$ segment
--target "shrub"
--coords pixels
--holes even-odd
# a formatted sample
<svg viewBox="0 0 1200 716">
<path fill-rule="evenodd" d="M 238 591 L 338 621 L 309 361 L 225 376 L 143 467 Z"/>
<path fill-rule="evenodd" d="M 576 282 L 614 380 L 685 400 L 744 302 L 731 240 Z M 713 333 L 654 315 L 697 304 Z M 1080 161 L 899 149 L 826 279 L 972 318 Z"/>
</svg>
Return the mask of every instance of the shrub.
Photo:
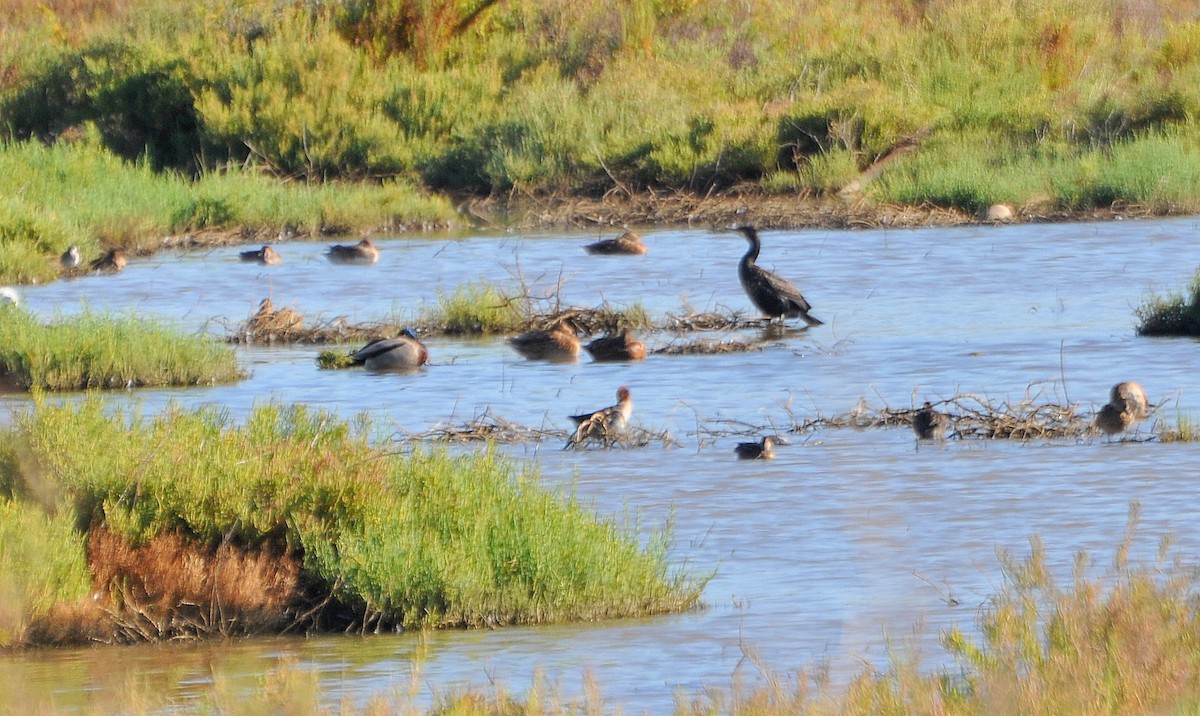
<svg viewBox="0 0 1200 716">
<path fill-rule="evenodd" d="M 571 498 L 542 489 L 536 478 L 493 452 L 455 456 L 438 451 L 403 454 L 369 444 L 374 429 L 363 418 L 356 427 L 302 406 L 261 405 L 238 427 L 219 411 L 170 409 L 154 419 L 130 415 L 94 399 L 74 406 L 39 405 L 18 420 L 17 434 L 50 478 L 62 485 L 82 523 L 102 523 L 136 547 L 164 534 L 184 533 L 200 544 L 214 545 L 228 541 L 246 547 L 282 543 L 300 552 L 310 582 L 315 580 L 349 612 L 360 628 L 528 623 L 655 613 L 693 608 L 704 583 L 666 567 L 666 534 L 654 533 L 643 548 L 633 531 L 592 515 Z"/>
<path fill-rule="evenodd" d="M 1134 311 L 1138 321 L 1137 334 L 1148 336 L 1200 336 L 1200 272 L 1197 272 L 1186 292 L 1175 292 L 1164 296 L 1152 295 L 1141 303 Z"/>
</svg>

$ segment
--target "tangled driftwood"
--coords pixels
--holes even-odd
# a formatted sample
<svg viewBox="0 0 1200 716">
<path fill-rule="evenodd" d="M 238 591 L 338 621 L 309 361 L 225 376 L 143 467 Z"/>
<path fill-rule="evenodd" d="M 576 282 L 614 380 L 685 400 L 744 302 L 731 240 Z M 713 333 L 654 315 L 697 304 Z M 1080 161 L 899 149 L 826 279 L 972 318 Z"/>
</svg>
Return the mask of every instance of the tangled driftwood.
<svg viewBox="0 0 1200 716">
<path fill-rule="evenodd" d="M 974 394 L 963 394 L 933 404 L 933 408 L 946 416 L 950 426 L 948 437 L 959 439 L 1008 439 L 1025 440 L 1077 438 L 1091 431 L 1091 418 L 1078 412 L 1078 405 L 1040 402 L 1030 395 L 1018 402 L 998 401 Z M 790 432 L 804 433 L 833 428 L 864 429 L 903 426 L 910 427 L 920 408 L 873 408 L 861 401 L 849 413 L 839 416 L 793 420 Z"/>
<path fill-rule="evenodd" d="M 537 428 L 520 425 L 497 415 L 489 408 L 479 415 L 457 424 L 440 424 L 419 433 L 398 433 L 395 440 L 402 443 L 419 442 L 440 442 L 457 443 L 490 442 L 505 444 L 525 444 L 567 440 L 571 432 L 562 429 L 541 427 Z M 615 437 L 607 447 L 633 448 L 649 446 L 656 443 L 664 447 L 678 447 L 682 445 L 665 430 L 657 431 L 638 426 L 631 426 Z"/>
</svg>

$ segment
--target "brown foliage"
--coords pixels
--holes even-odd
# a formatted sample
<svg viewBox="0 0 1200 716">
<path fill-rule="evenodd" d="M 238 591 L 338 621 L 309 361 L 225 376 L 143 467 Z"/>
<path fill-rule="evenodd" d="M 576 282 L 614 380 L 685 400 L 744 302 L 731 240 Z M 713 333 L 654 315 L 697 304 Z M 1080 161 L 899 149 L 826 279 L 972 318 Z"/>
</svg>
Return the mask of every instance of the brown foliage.
<svg viewBox="0 0 1200 716">
<path fill-rule="evenodd" d="M 226 543 L 214 547 L 201 544 L 178 533 L 160 535 L 144 545 L 134 546 L 102 525 L 94 527 L 88 535 L 87 556 L 98 593 L 107 597 L 115 625 L 115 640 L 159 639 L 179 635 L 225 634 L 277 630 L 285 626 L 299 599 L 301 565 L 298 556 L 287 549 L 268 545 L 250 549 Z"/>
</svg>

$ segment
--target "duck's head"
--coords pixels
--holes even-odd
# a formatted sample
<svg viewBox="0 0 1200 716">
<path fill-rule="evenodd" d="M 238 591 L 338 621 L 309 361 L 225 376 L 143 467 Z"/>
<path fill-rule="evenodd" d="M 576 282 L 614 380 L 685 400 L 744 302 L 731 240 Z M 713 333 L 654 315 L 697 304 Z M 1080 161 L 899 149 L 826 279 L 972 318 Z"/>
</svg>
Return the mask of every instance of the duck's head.
<svg viewBox="0 0 1200 716">
<path fill-rule="evenodd" d="M 627 386 L 621 386 L 617 391 L 617 397 L 619 402 L 623 402 L 630 399 L 631 395 L 630 391 Z"/>
</svg>

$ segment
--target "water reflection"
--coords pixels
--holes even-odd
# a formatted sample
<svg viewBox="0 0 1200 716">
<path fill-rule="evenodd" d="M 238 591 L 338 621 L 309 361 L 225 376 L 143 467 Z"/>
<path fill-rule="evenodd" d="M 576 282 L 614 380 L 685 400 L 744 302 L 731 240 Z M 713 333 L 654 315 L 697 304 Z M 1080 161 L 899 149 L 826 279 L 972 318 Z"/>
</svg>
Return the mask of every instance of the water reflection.
<svg viewBox="0 0 1200 716">
<path fill-rule="evenodd" d="M 504 448 L 551 484 L 567 486 L 598 511 L 646 529 L 672 521 L 675 559 L 701 572 L 715 569 L 702 611 L 652 620 L 435 634 L 332 638 L 211 645 L 46 652 L 0 656 L 0 683 L 44 684 L 46 702 L 65 712 L 102 702 L 131 678 L 159 678 L 163 653 L 179 668 L 163 685 L 185 703 L 222 672 L 250 688 L 263 666 L 287 657 L 318 670 L 332 705 L 408 687 L 418 647 L 421 690 L 500 682 L 519 694 L 541 669 L 567 693 L 580 693 L 585 671 L 597 680 L 606 699 L 629 710 L 669 711 L 676 690 L 728 684 L 747 652 L 782 670 L 826 660 L 842 676 L 886 660 L 888 641 L 914 639 L 930 665 L 943 661 L 936 633 L 954 623 L 968 628 L 998 583 L 997 549 L 1026 553 L 1030 535 L 1042 535 L 1058 573 L 1068 575 L 1076 550 L 1090 549 L 1103 567 L 1121 536 L 1130 502 L 1143 504 L 1142 535 L 1134 556 L 1153 557 L 1159 536 L 1169 533 L 1191 558 L 1200 551 L 1200 507 L 1193 498 L 1200 459 L 1199 446 L 1086 440 L 1061 443 L 951 442 L 915 449 L 911 430 L 830 431 L 792 439 L 771 462 L 735 460 L 736 437 L 714 439 L 697 428 L 715 420 L 784 429 L 793 417 L 845 415 L 862 399 L 874 406 L 908 407 L 966 392 L 1015 402 L 1033 388 L 1054 402 L 1079 402 L 1084 413 L 1100 408 L 1114 382 L 1138 379 L 1168 421 L 1200 410 L 1194 378 L 1195 341 L 1138 339 L 1131 310 L 1147 292 L 1176 289 L 1191 279 L 1196 218 L 1103 223 L 862 232 L 771 232 L 769 268 L 796 278 L 826 325 L 808 330 L 774 328 L 716 337 L 761 342 L 758 350 L 717 355 L 653 355 L 637 363 L 547 363 L 522 360 L 500 339 L 428 339 L 430 363 L 413 375 L 317 370 L 314 347 L 238 348 L 252 378 L 233 386 L 111 394 L 112 399 L 156 410 L 169 402 L 221 405 L 239 417 L 264 400 L 307 402 L 349 417 L 365 411 L 398 436 L 491 413 L 524 425 L 569 428 L 568 415 L 611 402 L 615 387 L 627 383 L 637 396 L 633 423 L 672 432 L 683 448 L 563 452 L 559 443 Z M 124 273 L 29 288 L 24 303 L 42 316 L 93 308 L 158 316 L 194 330 L 213 330 L 212 317 L 241 321 L 265 295 L 308 316 L 365 321 L 412 315 L 468 280 L 560 288 L 565 304 L 641 304 L 653 315 L 690 310 L 751 310 L 735 274 L 745 243 L 738 235 L 675 230 L 642 232 L 650 253 L 633 259 L 587 257 L 581 246 L 594 235 L 380 239 L 380 260 L 374 266 L 330 266 L 322 244 L 283 244 L 284 264 L 268 267 L 241 264 L 236 247 L 132 261 Z M 651 350 L 679 341 L 671 335 L 639 335 Z M 25 406 L 25 396 L 4 396 L 6 406 Z"/>
</svg>

